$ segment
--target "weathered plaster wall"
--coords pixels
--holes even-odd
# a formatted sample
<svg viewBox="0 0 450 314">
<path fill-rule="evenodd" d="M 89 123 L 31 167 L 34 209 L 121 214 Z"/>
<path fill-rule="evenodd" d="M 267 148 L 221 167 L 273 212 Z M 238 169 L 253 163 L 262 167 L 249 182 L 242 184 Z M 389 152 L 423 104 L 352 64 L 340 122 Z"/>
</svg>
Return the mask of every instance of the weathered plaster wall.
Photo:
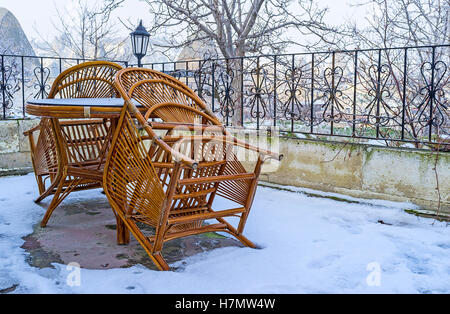
<svg viewBox="0 0 450 314">
<path fill-rule="evenodd" d="M 274 183 L 304 187 L 326 191 L 341 193 L 356 197 L 384 199 L 398 201 L 409 201 L 417 204 L 425 208 L 435 210 L 439 199 L 437 190 L 435 166 L 436 156 L 435 152 L 374 146 L 358 144 L 349 144 L 314 140 L 283 138 L 279 142 L 280 152 L 285 155 L 278 168 L 274 167 L 263 172 L 262 180 Z M 450 153 L 439 152 L 436 167 L 438 177 L 442 211 L 450 212 Z"/>
<path fill-rule="evenodd" d="M 27 137 L 23 136 L 23 132 L 33 127 L 38 124 L 39 120 L 28 120 L 23 119 L 19 120 L 4 120 L 0 121 L 0 175 L 5 175 L 28 172 L 32 170 L 30 154 L 29 141 Z"/>
</svg>

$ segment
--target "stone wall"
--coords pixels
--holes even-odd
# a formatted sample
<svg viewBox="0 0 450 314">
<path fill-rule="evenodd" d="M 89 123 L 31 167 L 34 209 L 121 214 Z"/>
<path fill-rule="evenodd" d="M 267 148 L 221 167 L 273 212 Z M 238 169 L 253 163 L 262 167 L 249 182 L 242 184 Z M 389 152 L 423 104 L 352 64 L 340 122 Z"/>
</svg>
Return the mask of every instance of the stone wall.
<svg viewBox="0 0 450 314">
<path fill-rule="evenodd" d="M 278 168 L 273 165 L 268 167 L 262 174 L 261 179 L 268 182 L 310 188 L 330 192 L 340 193 L 356 197 L 383 199 L 397 201 L 409 201 L 429 210 L 436 210 L 439 198 L 436 181 L 436 171 L 438 176 L 441 207 L 442 211 L 450 212 L 450 154 L 443 152 L 438 153 L 405 148 L 396 148 L 375 146 L 360 144 L 349 144 L 317 140 L 281 138 L 279 142 L 280 152 L 285 155 Z M 437 160 L 435 173 L 436 155 Z"/>
<path fill-rule="evenodd" d="M 260 180 L 274 183 L 297 186 L 344 194 L 356 197 L 383 199 L 397 201 L 409 201 L 428 209 L 436 210 L 439 198 L 436 188 L 436 173 L 434 169 L 437 153 L 405 148 L 395 148 L 304 139 L 282 138 L 271 140 L 284 156 L 283 161 L 266 163 Z M 28 140 L 22 132 L 36 126 L 39 120 L 7 120 L 0 122 L 0 175 L 6 175 L 24 173 L 32 171 Z M 442 211 L 450 212 L 450 153 L 439 152 L 436 167 L 438 177 Z"/>
<path fill-rule="evenodd" d="M 39 123 L 39 120 L 33 119 L 19 119 L 17 120 L 0 120 L 0 175 L 6 175 L 26 173 L 27 172 L 32 171 L 29 142 L 28 138 L 23 135 L 23 132 L 35 126 Z"/>
</svg>

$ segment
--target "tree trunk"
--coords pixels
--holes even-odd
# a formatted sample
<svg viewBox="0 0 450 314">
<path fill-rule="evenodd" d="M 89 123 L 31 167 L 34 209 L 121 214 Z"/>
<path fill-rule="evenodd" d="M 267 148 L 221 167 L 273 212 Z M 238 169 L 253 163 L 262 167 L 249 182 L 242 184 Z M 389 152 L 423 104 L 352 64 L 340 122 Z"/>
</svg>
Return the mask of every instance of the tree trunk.
<svg viewBox="0 0 450 314">
<path fill-rule="evenodd" d="M 244 94 L 243 76 L 244 78 L 243 67 L 244 63 L 242 58 L 244 54 L 242 53 L 237 54 L 240 58 L 230 60 L 230 67 L 233 72 L 233 80 L 231 86 L 234 92 L 232 95 L 233 99 L 233 109 L 232 126 L 243 126 L 244 121 L 243 120 L 243 110 L 244 102 L 243 104 L 244 97 L 243 92 Z"/>
</svg>

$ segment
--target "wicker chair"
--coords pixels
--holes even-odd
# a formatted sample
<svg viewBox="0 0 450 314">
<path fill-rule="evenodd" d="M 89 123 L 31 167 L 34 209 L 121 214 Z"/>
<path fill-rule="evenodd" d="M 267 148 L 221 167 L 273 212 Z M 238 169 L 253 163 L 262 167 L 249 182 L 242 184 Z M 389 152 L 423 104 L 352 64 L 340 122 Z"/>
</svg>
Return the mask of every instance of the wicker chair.
<svg viewBox="0 0 450 314">
<path fill-rule="evenodd" d="M 129 70 L 125 69 L 117 73 L 116 84 L 126 102 L 121 114 L 105 167 L 103 180 L 105 192 L 112 207 L 160 270 L 170 270 L 161 253 L 164 242 L 181 237 L 207 232 L 220 231 L 232 234 L 245 245 L 254 248 L 254 244 L 242 234 L 253 201 L 262 164 L 266 158 L 282 159 L 280 155 L 258 149 L 227 135 L 225 129 L 216 118 L 202 110 L 204 105 L 198 99 L 191 96 L 185 88 L 156 79 L 145 79 L 132 85 L 127 93 L 121 79 Z M 257 158 L 253 172 L 247 172 L 241 164 L 237 162 L 235 150 L 238 147 L 256 152 Z M 222 185 L 222 195 L 235 202 L 237 207 L 221 210 L 214 209 L 214 200 Z M 232 216 L 240 217 L 238 226 L 234 227 L 223 218 Z M 180 128 L 196 134 L 187 136 L 173 133 Z M 139 103 L 149 109 L 144 115 L 136 108 L 135 103 Z M 147 122 L 150 116 L 160 118 L 163 122 Z M 153 227 L 154 233 L 147 233 L 145 225 Z M 163 91 L 171 101 L 162 101 Z M 214 224 L 203 224 L 207 220 L 217 220 Z M 187 103 L 173 102 L 174 98 L 181 101 L 188 99 Z M 160 99 L 160 103 L 155 104 L 155 99 Z M 157 134 L 163 130 L 163 136 Z"/>
<path fill-rule="evenodd" d="M 194 91 L 185 84 L 169 75 L 155 70 L 143 68 L 131 68 L 122 69 L 120 76 L 119 74 L 121 88 L 126 93 L 132 89 L 133 85 L 145 80 L 155 80 L 155 82 L 165 83 L 160 91 L 164 91 L 166 92 L 157 94 L 152 91 L 154 93 L 152 102 L 155 104 L 172 100 L 173 102 L 190 105 L 196 107 L 197 105 L 200 109 L 216 119 L 219 124 L 220 122 L 209 108 Z M 172 92 L 168 93 L 171 88 Z"/>
<path fill-rule="evenodd" d="M 215 124 L 222 126 L 223 131 L 226 136 L 233 139 L 238 142 L 225 128 L 220 121 L 203 101 L 195 92 L 182 82 L 169 75 L 157 71 L 152 69 L 138 68 L 127 68 L 118 72 L 115 82 L 122 97 L 128 97 L 134 92 L 135 96 L 133 99 L 136 103 L 148 108 L 161 103 L 172 102 L 186 105 L 200 110 L 205 113 L 213 119 Z M 243 191 L 247 191 L 249 187 L 249 182 L 244 181 L 230 182 L 221 183 L 218 188 L 217 194 L 238 203 L 245 203 L 245 193 L 238 193 L 232 192 L 238 190 Z M 231 155 L 223 170 L 224 174 L 231 175 L 245 173 L 245 168 L 236 156 Z M 148 111 L 144 118 L 150 118 L 150 111 Z M 167 130 L 166 136 L 172 132 L 171 128 Z M 138 85 L 142 86 L 138 90 L 134 91 Z M 157 123 L 153 123 L 153 128 L 157 127 Z M 141 85 L 145 81 L 146 85 Z"/>
<path fill-rule="evenodd" d="M 43 118 L 38 126 L 23 133 L 29 138 L 32 162 L 40 194 L 35 202 L 39 202 L 48 196 L 54 195 L 41 223 L 41 227 L 45 227 L 53 211 L 70 192 L 75 191 L 102 187 L 103 169 L 113 132 L 110 122 L 105 119 L 91 119 L 60 121 L 57 119 Z M 103 61 L 86 62 L 70 68 L 63 72 L 55 79 L 48 98 L 111 98 L 120 96 L 114 84 L 115 75 L 122 67 L 115 63 Z M 39 130 L 39 135 L 34 134 Z"/>
</svg>

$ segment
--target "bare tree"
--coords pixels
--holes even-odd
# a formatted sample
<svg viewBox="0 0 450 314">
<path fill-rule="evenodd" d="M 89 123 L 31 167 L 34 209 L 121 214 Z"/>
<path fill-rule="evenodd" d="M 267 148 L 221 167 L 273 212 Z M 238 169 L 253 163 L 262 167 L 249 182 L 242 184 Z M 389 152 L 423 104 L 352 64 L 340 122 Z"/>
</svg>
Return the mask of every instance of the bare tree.
<svg viewBox="0 0 450 314">
<path fill-rule="evenodd" d="M 210 52 L 214 56 L 221 56 L 227 59 L 226 70 L 232 79 L 233 99 L 233 125 L 241 125 L 242 99 L 241 95 L 242 65 L 239 59 L 250 54 L 277 53 L 281 52 L 289 45 L 296 45 L 305 49 L 318 49 L 319 45 L 336 45 L 340 38 L 337 34 L 341 29 L 328 25 L 325 21 L 326 8 L 321 8 L 312 0 L 212 0 L 142 0 L 147 2 L 153 18 L 153 23 L 148 29 L 151 34 L 165 34 L 165 40 L 153 44 L 154 49 L 159 49 L 164 52 L 187 47 L 192 50 L 199 49 Z M 289 36 L 295 32 L 296 36 Z M 198 54 L 202 51 L 193 51 Z"/>
<path fill-rule="evenodd" d="M 448 84 L 449 76 L 445 74 L 449 56 L 449 48 L 436 49 L 429 48 L 395 49 L 383 51 L 380 67 L 385 79 L 384 88 L 385 101 L 389 103 L 387 107 L 394 123 L 407 125 L 404 130 L 412 139 L 419 139 L 425 135 L 431 133 L 431 125 L 436 128 L 439 124 L 444 126 L 443 130 L 448 129 L 449 118 L 447 108 L 447 102 L 443 87 Z M 425 46 L 443 44 L 448 44 L 450 39 L 450 0 L 370 0 L 357 5 L 369 7 L 371 13 L 366 17 L 367 27 L 359 29 L 353 25 L 353 34 L 350 39 L 355 46 L 362 48 L 383 48 Z M 376 52 L 371 55 L 363 53 L 365 59 L 360 61 L 360 67 L 364 72 L 364 66 L 368 72 L 379 62 Z M 360 73 L 362 77 L 370 79 L 362 85 L 369 89 L 373 87 L 368 73 Z M 434 72 L 434 83 L 433 92 L 429 93 L 431 81 L 431 67 Z M 435 105 L 429 108 L 429 101 L 434 101 Z M 403 110 L 401 105 L 404 98 L 406 106 Z M 417 141 L 414 146 L 421 147 L 421 143 Z M 430 108 L 434 111 L 429 112 Z"/>
<path fill-rule="evenodd" d="M 75 9 L 69 12 L 66 7 L 63 11 L 57 8 L 57 18 L 53 23 L 57 35 L 52 39 L 45 38 L 37 31 L 41 41 L 37 43 L 38 49 L 60 56 L 70 56 L 82 59 L 115 59 L 128 55 L 123 51 L 126 47 L 125 42 L 128 38 L 120 38 L 116 35 L 118 31 L 111 20 L 111 13 L 122 4 L 125 0 L 106 0 L 100 5 L 97 4 L 93 5 L 88 1 L 84 0 L 76 0 Z"/>
<path fill-rule="evenodd" d="M 381 47 L 410 46 L 428 45 L 448 43 L 450 40 L 450 0 L 370 0 L 356 5 L 370 7 L 371 14 L 365 18 L 368 23 L 368 27 L 361 29 L 354 27 L 352 37 L 358 46 Z"/>
<path fill-rule="evenodd" d="M 213 42 L 224 58 L 241 57 L 251 53 L 278 52 L 284 49 L 288 44 L 293 44 L 308 48 L 319 42 L 331 45 L 336 43 L 338 37 L 336 37 L 337 29 L 325 23 L 324 18 L 327 9 L 318 7 L 313 0 L 301 0 L 297 2 L 290 0 L 182 0 L 143 0 L 147 2 L 154 19 L 150 32 L 156 33 L 163 31 L 168 35 L 166 43 L 160 43 L 154 46 L 165 49 L 182 48 L 199 41 Z M 315 39 L 315 43 L 306 44 L 305 38 L 291 38 L 285 33 L 291 29 L 299 30 L 300 34 Z"/>
</svg>

